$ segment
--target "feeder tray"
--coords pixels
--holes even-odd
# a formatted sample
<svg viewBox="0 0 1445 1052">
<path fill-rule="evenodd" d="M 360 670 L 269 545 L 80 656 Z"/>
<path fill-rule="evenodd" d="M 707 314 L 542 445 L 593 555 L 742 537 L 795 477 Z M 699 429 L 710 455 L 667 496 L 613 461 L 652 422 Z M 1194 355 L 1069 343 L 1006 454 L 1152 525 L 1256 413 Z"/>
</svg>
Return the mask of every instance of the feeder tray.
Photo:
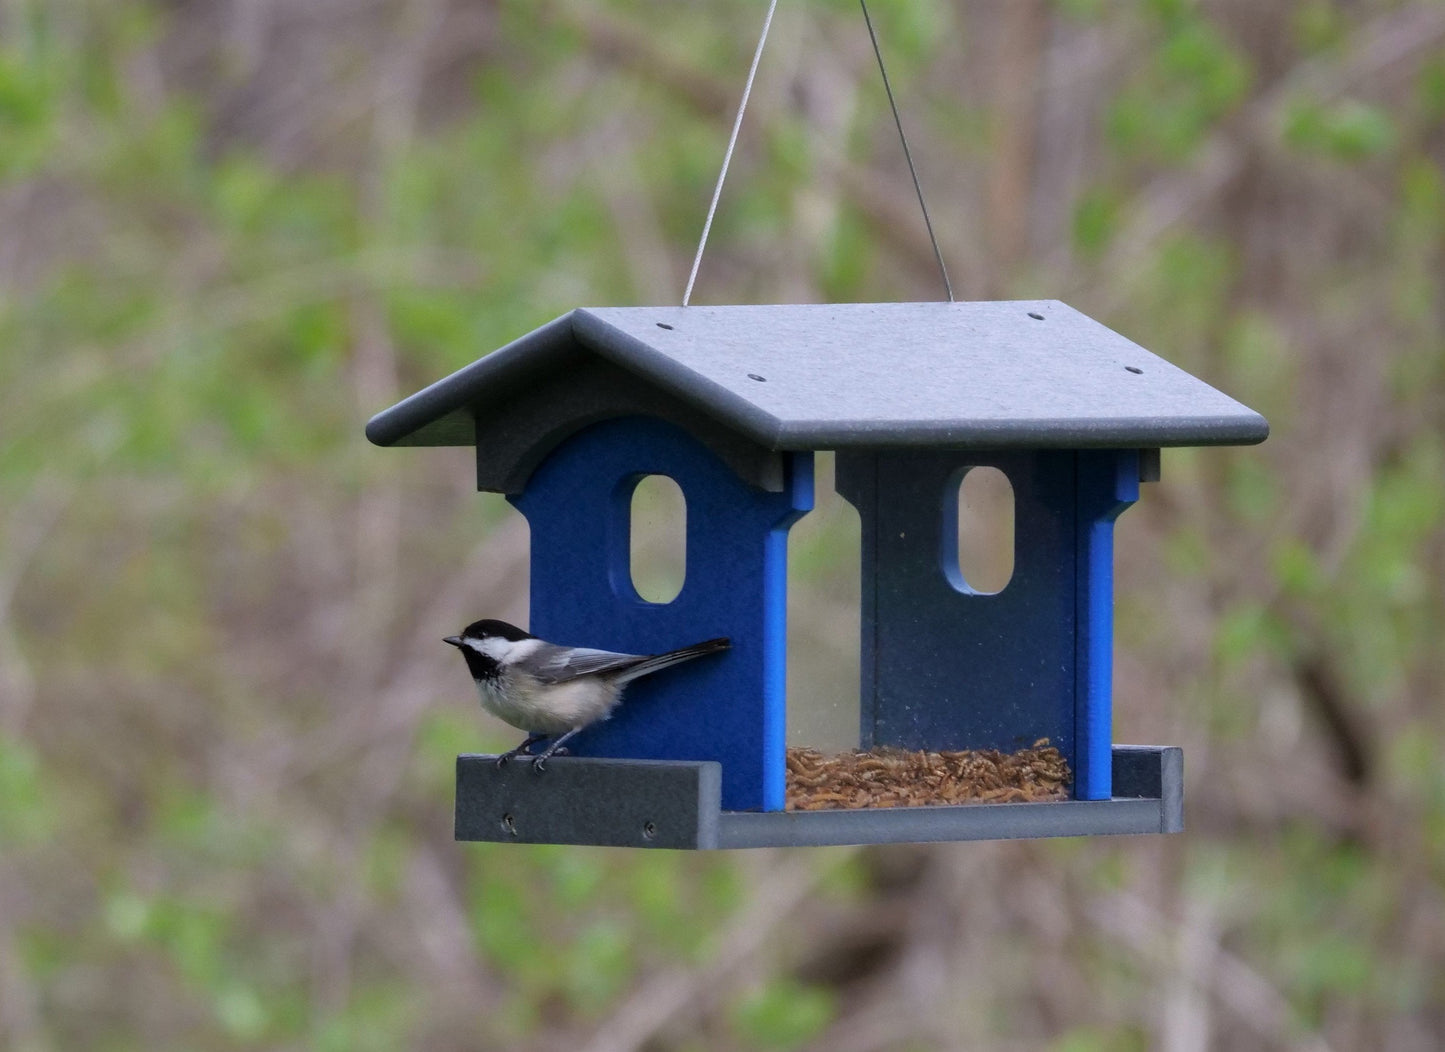
<svg viewBox="0 0 1445 1052">
<path fill-rule="evenodd" d="M 456 840 L 694 849 L 829 845 L 1175 832 L 1182 830 L 1182 749 L 1118 745 L 1112 749 L 1113 798 L 1108 800 L 1055 799 L 1047 802 L 944 804 L 827 810 L 723 811 L 721 807 L 721 765 L 715 762 L 620 760 L 556 757 L 539 774 L 527 761 L 498 765 L 494 755 L 464 755 L 457 758 Z"/>
</svg>

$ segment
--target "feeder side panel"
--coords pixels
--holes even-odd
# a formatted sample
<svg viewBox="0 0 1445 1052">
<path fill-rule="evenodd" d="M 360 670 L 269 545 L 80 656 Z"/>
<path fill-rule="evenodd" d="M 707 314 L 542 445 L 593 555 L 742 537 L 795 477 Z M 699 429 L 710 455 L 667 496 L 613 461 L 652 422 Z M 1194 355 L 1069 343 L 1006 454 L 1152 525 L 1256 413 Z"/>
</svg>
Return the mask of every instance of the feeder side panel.
<svg viewBox="0 0 1445 1052">
<path fill-rule="evenodd" d="M 1137 450 L 1082 451 L 1078 452 L 1077 614 L 1076 691 L 1077 701 L 1076 749 L 1074 794 L 1077 799 L 1100 800 L 1111 799 L 1113 603 L 1114 522 L 1138 498 L 1140 458 Z"/>
<path fill-rule="evenodd" d="M 785 702 L 786 530 L 812 504 L 812 454 L 787 454 L 784 470 L 789 484 L 781 493 L 766 492 L 742 481 L 712 451 L 675 426 L 653 418 L 635 417 L 597 422 L 567 439 L 536 468 L 523 493 L 510 499 L 526 515 L 531 529 L 531 632 L 552 641 L 633 653 L 658 653 L 722 635 L 731 638 L 732 650 L 668 669 L 630 684 L 612 719 L 588 729 L 569 743 L 575 756 L 717 761 L 722 763 L 722 807 L 726 810 L 780 809 L 783 805 Z M 686 501 L 686 566 L 683 587 L 672 603 L 658 604 L 640 599 L 631 583 L 629 544 L 631 494 L 638 481 L 649 474 L 667 475 L 677 483 Z"/>
<path fill-rule="evenodd" d="M 1010 752 L 1046 737 L 1075 764 L 1076 577 L 1075 458 L 1074 451 L 838 451 L 838 489 L 859 511 L 863 531 L 862 743 L 917 749 L 994 748 Z M 946 515 L 956 518 L 959 469 L 991 465 L 1006 474 L 1014 492 L 1015 552 L 1013 578 L 996 594 L 976 594 L 956 586 L 945 564 Z"/>
</svg>

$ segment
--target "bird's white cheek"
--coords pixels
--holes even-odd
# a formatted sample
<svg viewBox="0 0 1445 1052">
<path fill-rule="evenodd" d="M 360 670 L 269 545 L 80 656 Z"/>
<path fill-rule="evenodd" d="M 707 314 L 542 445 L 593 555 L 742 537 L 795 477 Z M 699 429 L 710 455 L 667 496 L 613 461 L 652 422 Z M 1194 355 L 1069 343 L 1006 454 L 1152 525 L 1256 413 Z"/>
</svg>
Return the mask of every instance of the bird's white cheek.
<svg viewBox="0 0 1445 1052">
<path fill-rule="evenodd" d="M 530 639 L 511 641 L 495 637 L 475 641 L 469 641 L 469 645 L 479 652 L 501 663 L 513 664 L 532 654 L 542 644 L 542 640 Z"/>
</svg>

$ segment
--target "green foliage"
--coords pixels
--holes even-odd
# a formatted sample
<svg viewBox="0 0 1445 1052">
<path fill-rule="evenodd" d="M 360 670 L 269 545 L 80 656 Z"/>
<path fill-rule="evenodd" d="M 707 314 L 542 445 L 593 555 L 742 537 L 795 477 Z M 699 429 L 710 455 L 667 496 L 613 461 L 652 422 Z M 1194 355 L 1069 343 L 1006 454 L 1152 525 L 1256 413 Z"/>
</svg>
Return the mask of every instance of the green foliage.
<svg viewBox="0 0 1445 1052">
<path fill-rule="evenodd" d="M 1402 165 L 1394 233 L 1401 259 L 1410 261 L 1402 268 L 1392 300 L 1394 308 L 1420 331 L 1427 332 L 1433 320 L 1437 297 L 1433 276 L 1439 245 L 1445 237 L 1445 176 L 1439 166 L 1427 159 L 1417 158 Z M 1439 356 L 1423 353 L 1403 357 L 1395 366 L 1399 394 L 1406 399 L 1426 388 L 1440 364 Z"/>
<path fill-rule="evenodd" d="M 1094 1026 L 1080 1026 L 1072 1028 L 1047 1046 L 1049 1052 L 1141 1052 L 1149 1047 L 1147 1036 L 1137 1027 L 1122 1027 L 1111 1029 Z"/>
<path fill-rule="evenodd" d="M 1303 53 L 1312 54 L 1336 50 L 1348 41 L 1349 25 L 1341 5 L 1332 0 L 1311 0 L 1299 5 L 1293 14 L 1292 22 L 1295 41 Z"/>
<path fill-rule="evenodd" d="M 871 237 L 865 224 L 853 210 L 845 210 L 833 226 L 826 244 L 820 252 L 817 262 L 820 286 L 828 300 L 840 302 L 855 302 L 863 296 L 869 272 Z"/>
<path fill-rule="evenodd" d="M 1063 14 L 1082 23 L 1089 23 L 1097 21 L 1104 13 L 1106 6 L 1103 0 L 1053 0 L 1054 6 Z"/>
<path fill-rule="evenodd" d="M 749 1047 L 775 1049 L 796 1048 L 817 1036 L 831 1021 L 836 1010 L 835 997 L 830 990 L 779 979 L 745 997 L 733 1008 L 732 1023 L 739 1036 Z"/>
<path fill-rule="evenodd" d="M 1107 120 L 1110 138 L 1124 158 L 1176 162 L 1186 157 L 1210 130 L 1244 98 L 1252 80 L 1248 58 L 1203 17 L 1185 13 L 1185 7 L 1171 3 L 1157 2 L 1164 34 L 1139 73 L 1111 105 Z"/>
<path fill-rule="evenodd" d="M 1284 136 L 1287 143 L 1302 151 L 1324 155 L 1346 162 L 1357 162 L 1380 156 L 1393 148 L 1399 136 L 1393 120 L 1383 109 L 1355 100 L 1347 100 L 1341 103 L 1325 106 L 1303 100 L 1291 108 L 1286 117 Z"/>
<path fill-rule="evenodd" d="M 30 173 L 43 161 L 53 132 L 56 100 L 53 85 L 48 83 L 47 66 L 6 49 L 0 49 L 0 186 L 7 179 Z"/>
<path fill-rule="evenodd" d="M 44 787 L 45 773 L 40 758 L 28 743 L 0 732 L 0 806 L 0 852 L 40 841 L 53 831 L 55 823 L 54 809 Z"/>
<path fill-rule="evenodd" d="M 584 1016 L 597 1016 L 613 1004 L 619 995 L 629 988 L 634 972 L 634 949 L 630 935 L 623 924 L 611 919 L 598 919 L 585 928 L 571 946 L 563 973 L 562 984 L 566 1000 Z"/>
<path fill-rule="evenodd" d="M 1119 223 L 1119 202 L 1110 190 L 1097 189 L 1083 194 L 1075 204 L 1073 222 L 1073 243 L 1076 249 L 1087 256 L 1096 257 L 1109 247 Z"/>
<path fill-rule="evenodd" d="M 1422 119 L 1429 124 L 1438 124 L 1445 116 L 1445 54 L 1440 54 L 1433 58 L 1423 66 L 1418 77 L 1418 91 L 1422 112 Z"/>
</svg>

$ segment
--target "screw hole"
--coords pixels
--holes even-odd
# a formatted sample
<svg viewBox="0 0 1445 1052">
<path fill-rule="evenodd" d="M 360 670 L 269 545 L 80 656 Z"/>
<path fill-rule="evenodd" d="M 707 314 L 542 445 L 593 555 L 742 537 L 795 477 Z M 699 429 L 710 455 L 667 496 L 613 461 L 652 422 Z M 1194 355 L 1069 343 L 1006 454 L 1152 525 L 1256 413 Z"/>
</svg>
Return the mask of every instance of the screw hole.
<svg viewBox="0 0 1445 1052">
<path fill-rule="evenodd" d="M 667 330 L 673 330 L 674 326 L 670 324 L 662 322 L 657 322 L 656 324 L 659 328 Z"/>
<path fill-rule="evenodd" d="M 766 382 L 766 378 L 760 375 L 753 373 L 747 374 L 749 379 L 759 382 Z"/>
<path fill-rule="evenodd" d="M 1142 374 L 1143 370 L 1137 367 L 1133 366 L 1125 366 L 1126 371 L 1135 374 Z"/>
<path fill-rule="evenodd" d="M 1040 321 L 1044 320 L 1044 316 L 1038 313 L 1034 312 L 1029 312 L 1028 315 L 1032 319 Z"/>
<path fill-rule="evenodd" d="M 653 822 L 648 821 L 643 824 L 642 831 L 644 839 L 651 840 L 655 838 L 656 832 L 656 827 Z"/>
<path fill-rule="evenodd" d="M 501 826 L 504 832 L 511 836 L 518 836 L 513 815 L 509 813 L 503 813 L 501 820 Z"/>
</svg>

